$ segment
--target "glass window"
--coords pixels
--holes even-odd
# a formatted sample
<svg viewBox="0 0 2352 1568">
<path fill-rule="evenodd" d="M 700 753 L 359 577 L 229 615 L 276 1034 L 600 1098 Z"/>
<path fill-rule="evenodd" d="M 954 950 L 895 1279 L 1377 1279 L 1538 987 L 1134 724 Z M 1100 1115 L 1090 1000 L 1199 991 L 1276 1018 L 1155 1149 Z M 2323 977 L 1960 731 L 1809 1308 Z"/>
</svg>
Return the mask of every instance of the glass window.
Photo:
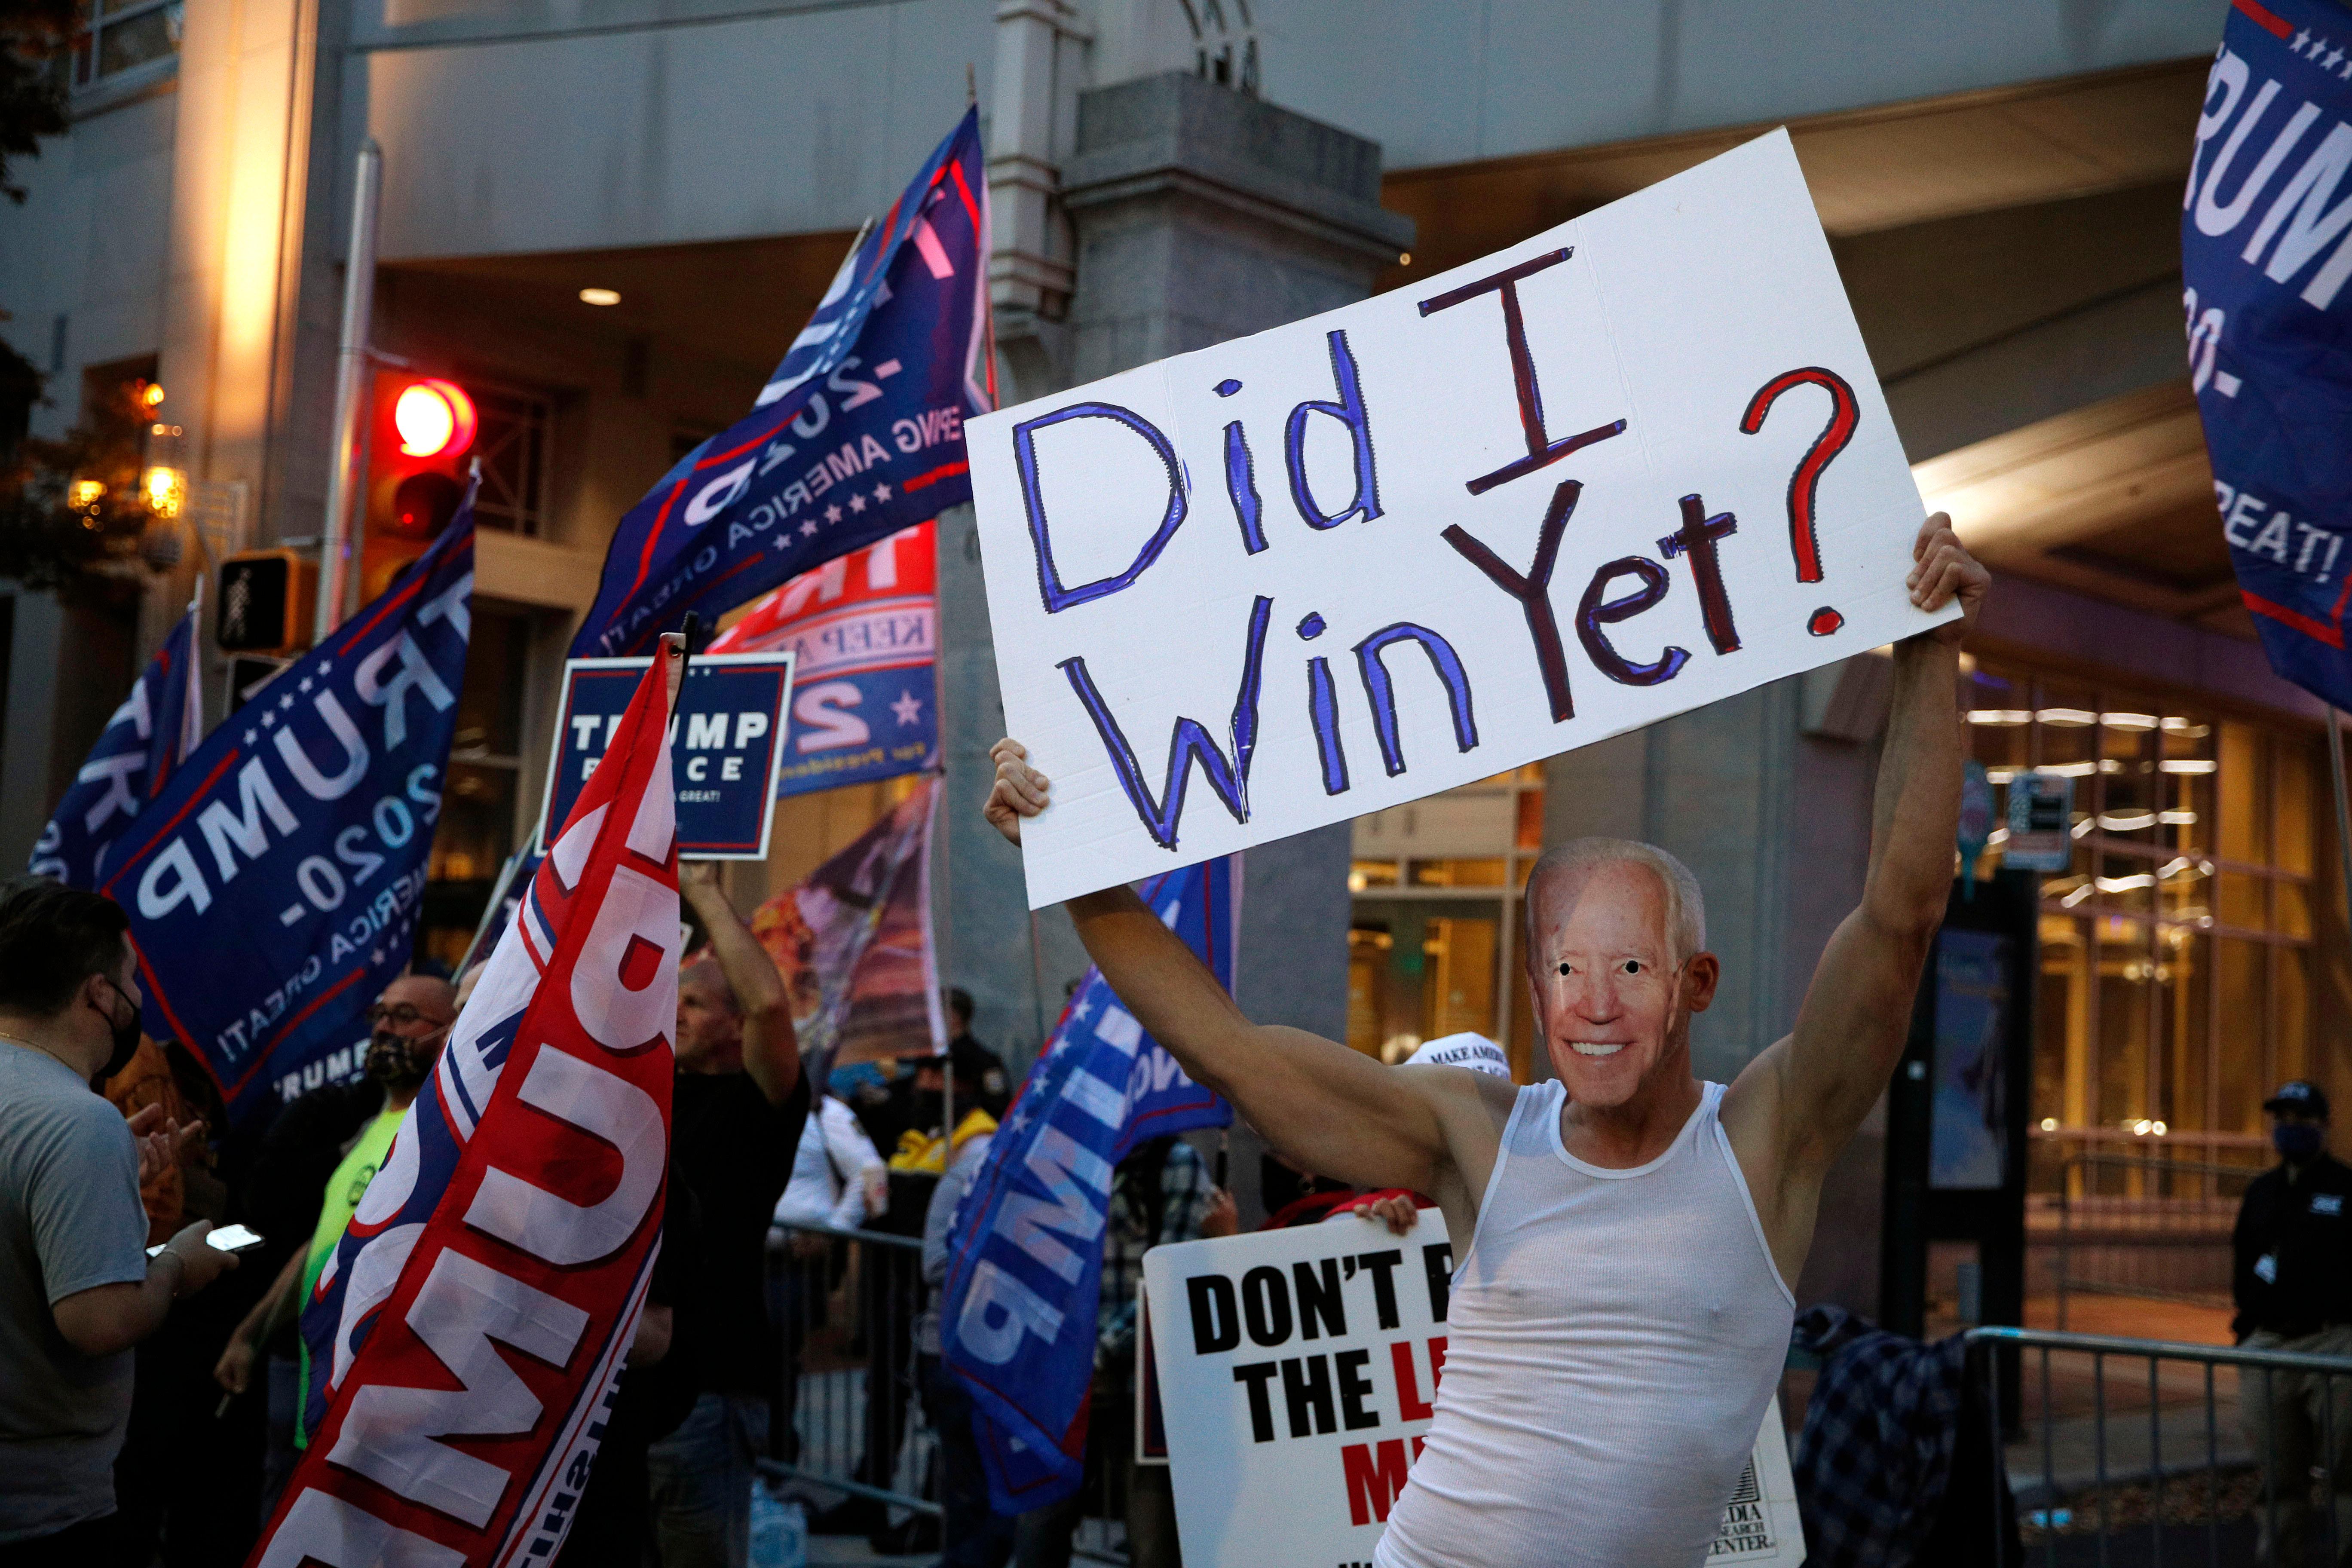
<svg viewBox="0 0 2352 1568">
<path fill-rule="evenodd" d="M 1530 763 L 1414 803 L 1355 819 L 1349 880 L 1354 915 L 1350 942 L 1349 1044 L 1393 1063 L 1429 1038 L 1474 1030 L 1501 1045 L 1520 1079 L 1549 1072 L 1536 1034 L 1523 975 L 1524 885 L 1543 847 L 1544 768 Z"/>
<path fill-rule="evenodd" d="M 2148 947 L 2149 922 L 2108 916 L 2096 921 L 2099 982 L 2096 997 L 2098 1067 L 2094 1125 L 2127 1127 L 2152 1117 L 2148 1079 L 2149 1051 L 2155 1026 L 2155 966 Z"/>
<path fill-rule="evenodd" d="M 530 618 L 478 603 L 474 608 L 465 679 L 461 689 L 448 775 L 427 872 L 417 954 L 453 967 L 469 944 L 501 867 L 517 845 L 523 695 L 529 682 Z"/>
<path fill-rule="evenodd" d="M 2266 1048 L 2268 1005 L 2267 950 L 2262 943 L 2226 937 L 2216 940 L 2217 982 L 2220 989 L 2219 1096 L 2215 1110 L 2214 1131 L 2259 1135 L 2263 1130 L 2260 1105 L 2273 1081 Z"/>
<path fill-rule="evenodd" d="M 468 384 L 480 422 L 473 453 L 482 464 L 482 488 L 475 508 L 479 525 L 528 535 L 540 533 L 545 507 L 553 415 L 551 402 L 542 396 Z"/>
<path fill-rule="evenodd" d="M 2263 826 L 2263 802 L 2267 793 L 2267 748 L 2260 732 L 2243 723 L 2224 722 L 2221 727 L 2220 765 L 2216 775 L 2220 818 L 2219 847 L 2222 858 L 2251 865 L 2264 865 L 2270 860 Z"/>
<path fill-rule="evenodd" d="M 2312 1050 L 2315 928 L 2337 891 L 2319 840 L 2327 805 L 2325 754 L 2306 732 L 2124 688 L 2002 661 L 1974 668 L 1968 701 L 1971 754 L 1986 767 L 2004 822 L 2008 780 L 2031 766 L 2075 779 L 2073 864 L 2042 879 L 2033 1102 L 2035 1181 L 2045 1191 L 2081 1155 L 2239 1163 L 2263 1157 L 2263 1097 L 2273 1084 L 2305 1068 Z M 1982 877 L 1997 868 L 2005 835 L 1997 833 L 1979 868 Z M 2122 1183 L 2132 1194 L 2155 1194 L 2134 1170 Z"/>
<path fill-rule="evenodd" d="M 1429 960 L 1423 992 L 1423 1039 L 1431 1039 L 1470 1030 L 1490 1036 L 1495 1032 L 1495 997 L 1497 931 L 1495 919 L 1437 918 L 1429 921 L 1423 947 Z"/>
<path fill-rule="evenodd" d="M 2325 766 L 2324 760 L 2315 763 L 2310 757 L 2312 747 L 2288 737 L 2278 737 L 2274 748 L 2271 812 L 2273 835 L 2271 862 L 2279 870 L 2307 878 L 2312 873 L 2314 843 L 2313 814 L 2315 776 Z"/>
<path fill-rule="evenodd" d="M 151 66 L 163 72 L 157 62 L 175 59 L 181 46 L 184 9 L 183 0 L 105 0 L 90 21 L 89 28 L 76 39 L 72 53 L 71 83 L 78 91 Z"/>
</svg>

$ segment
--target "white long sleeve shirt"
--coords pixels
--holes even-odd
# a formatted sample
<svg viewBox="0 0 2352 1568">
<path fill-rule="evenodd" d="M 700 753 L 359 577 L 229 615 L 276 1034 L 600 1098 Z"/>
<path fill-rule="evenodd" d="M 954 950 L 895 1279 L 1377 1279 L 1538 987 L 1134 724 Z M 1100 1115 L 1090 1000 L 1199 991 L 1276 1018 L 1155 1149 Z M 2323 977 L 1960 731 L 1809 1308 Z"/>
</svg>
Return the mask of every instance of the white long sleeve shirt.
<svg viewBox="0 0 2352 1568">
<path fill-rule="evenodd" d="M 885 1163 L 845 1103 L 827 1094 L 805 1121 L 789 1182 L 772 1215 L 775 1224 L 855 1229 L 866 1218 L 863 1176 L 867 1170 L 885 1167 Z"/>
</svg>

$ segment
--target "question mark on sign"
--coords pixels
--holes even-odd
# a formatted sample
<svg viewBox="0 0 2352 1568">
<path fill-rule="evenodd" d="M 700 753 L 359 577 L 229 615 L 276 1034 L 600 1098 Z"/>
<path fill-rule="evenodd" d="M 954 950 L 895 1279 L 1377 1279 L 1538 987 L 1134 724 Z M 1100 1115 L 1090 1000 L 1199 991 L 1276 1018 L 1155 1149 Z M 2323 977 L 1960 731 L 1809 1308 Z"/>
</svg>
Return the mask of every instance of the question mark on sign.
<svg viewBox="0 0 2352 1568">
<path fill-rule="evenodd" d="M 1791 472 L 1787 496 L 1791 549 L 1801 584 L 1822 581 L 1815 512 L 1817 489 L 1822 474 L 1852 440 L 1858 422 L 1858 403 L 1849 384 L 1829 369 L 1814 366 L 1791 370 L 1775 377 L 1756 392 L 1739 424 L 1743 434 L 1758 434 L 1773 405 L 1783 394 L 1799 385 L 1819 385 L 1830 393 L 1832 402 L 1831 418 Z M 1815 636 L 1828 636 L 1843 626 L 1843 616 L 1832 607 L 1822 606 L 1808 618 L 1808 631 Z"/>
</svg>

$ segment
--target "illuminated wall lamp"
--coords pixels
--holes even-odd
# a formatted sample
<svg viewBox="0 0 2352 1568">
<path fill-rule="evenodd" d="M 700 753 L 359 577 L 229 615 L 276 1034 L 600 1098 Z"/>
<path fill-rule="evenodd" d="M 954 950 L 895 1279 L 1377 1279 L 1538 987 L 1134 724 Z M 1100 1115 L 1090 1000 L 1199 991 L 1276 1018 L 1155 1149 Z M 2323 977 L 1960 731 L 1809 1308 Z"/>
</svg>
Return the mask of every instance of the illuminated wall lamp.
<svg viewBox="0 0 2352 1568">
<path fill-rule="evenodd" d="M 182 514 L 186 498 L 187 479 L 184 469 L 163 465 L 154 465 L 145 468 L 142 478 L 142 494 L 149 511 L 159 519 L 176 519 Z"/>
</svg>

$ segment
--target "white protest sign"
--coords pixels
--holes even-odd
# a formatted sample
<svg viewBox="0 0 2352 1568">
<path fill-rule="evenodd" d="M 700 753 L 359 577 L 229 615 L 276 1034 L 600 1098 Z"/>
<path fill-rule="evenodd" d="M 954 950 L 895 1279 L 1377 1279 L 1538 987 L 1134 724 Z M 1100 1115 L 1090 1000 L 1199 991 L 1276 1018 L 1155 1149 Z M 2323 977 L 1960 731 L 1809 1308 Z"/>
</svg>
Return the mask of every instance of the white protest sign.
<svg viewBox="0 0 2352 1568">
<path fill-rule="evenodd" d="M 1453 1261 L 1443 1217 L 1429 1209 L 1403 1237 L 1358 1218 L 1159 1247 L 1144 1255 L 1145 1285 L 1182 1554 L 1190 1568 L 1266 1568 L 1267 1564 L 1367 1565 L 1430 1426 L 1446 1354 L 1444 1308 Z M 1777 1398 L 1736 1484 L 1711 1557 L 1747 1563 L 1797 1564 L 1806 1556 Z M 1563 1521 L 1571 1523 L 1578 1501 L 1561 1499 Z"/>
<path fill-rule="evenodd" d="M 1484 260 L 1315 318 L 1155 363 L 968 422 L 968 447 L 1006 724 L 1054 783 L 1053 805 L 1023 830 L 1032 907 L 1413 800 L 1921 631 L 1939 620 L 1912 608 L 1904 584 L 1923 509 L 1786 134 L 1779 132 Z"/>
</svg>

